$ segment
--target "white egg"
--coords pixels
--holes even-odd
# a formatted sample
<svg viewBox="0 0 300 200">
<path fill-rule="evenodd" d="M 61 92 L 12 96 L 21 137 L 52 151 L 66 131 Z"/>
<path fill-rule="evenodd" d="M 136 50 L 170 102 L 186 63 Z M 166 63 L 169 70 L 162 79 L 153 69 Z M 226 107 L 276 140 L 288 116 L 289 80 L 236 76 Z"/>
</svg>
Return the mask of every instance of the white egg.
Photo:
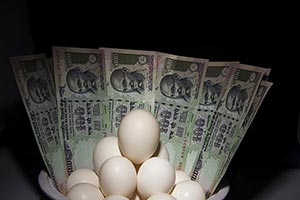
<svg viewBox="0 0 300 200">
<path fill-rule="evenodd" d="M 119 145 L 120 149 L 124 156 L 131 160 L 134 164 L 141 164 L 146 160 L 151 157 L 156 150 L 158 146 L 160 137 L 160 131 L 158 123 L 155 117 L 151 113 L 144 110 L 133 110 L 125 116 L 122 120 L 118 131 Z"/>
<path fill-rule="evenodd" d="M 160 142 L 158 147 L 156 151 L 153 155 L 153 157 L 159 157 L 165 159 L 169 161 L 169 154 L 167 149 L 165 145 L 161 142 Z"/>
<path fill-rule="evenodd" d="M 68 191 L 75 185 L 79 183 L 89 183 L 99 188 L 99 181 L 98 177 L 94 171 L 90 169 L 81 168 L 76 170 L 71 173 L 67 180 L 67 191 Z"/>
<path fill-rule="evenodd" d="M 134 166 L 127 158 L 120 156 L 115 156 L 110 158 L 105 161 L 100 169 L 99 174 L 99 179 L 100 187 L 102 191 L 105 196 L 116 195 L 121 195 L 127 197 L 131 197 L 134 192 L 136 188 L 136 171 Z"/>
<path fill-rule="evenodd" d="M 201 185 L 197 182 L 188 180 L 189 181 L 178 182 L 180 183 L 176 184 L 171 194 L 173 196 L 178 200 L 204 200 L 206 199 L 204 190 L 203 189 Z"/>
<path fill-rule="evenodd" d="M 129 200 L 129 199 L 123 196 L 119 195 L 112 195 L 107 197 L 106 196 L 105 200 Z"/>
<path fill-rule="evenodd" d="M 94 150 L 93 157 L 94 168 L 97 173 L 98 173 L 104 161 L 111 157 L 116 156 L 121 156 L 121 153 L 119 149 L 118 142 L 118 138 L 114 136 L 110 136 L 104 138 L 99 141 Z"/>
<path fill-rule="evenodd" d="M 88 183 L 79 183 L 71 188 L 69 192 L 67 194 L 68 199 L 73 200 L 102 200 L 105 198 L 99 189 L 100 188 L 95 187 L 95 186 Z"/>
<path fill-rule="evenodd" d="M 165 193 L 161 193 L 153 195 L 151 197 L 146 200 L 176 200 L 172 195 Z"/>
<path fill-rule="evenodd" d="M 138 172 L 137 179 L 137 190 L 140 196 L 144 199 L 146 199 L 151 196 L 158 193 L 168 193 L 174 184 L 175 180 L 175 172 L 170 162 L 164 159 L 156 157 L 153 157 L 143 163 L 140 168 Z"/>
<path fill-rule="evenodd" d="M 189 180 L 191 180 L 189 176 L 187 176 L 185 172 L 180 170 L 176 170 L 175 173 L 175 178 L 176 176 L 175 180 L 175 184 L 177 184 L 177 183 Z"/>
</svg>

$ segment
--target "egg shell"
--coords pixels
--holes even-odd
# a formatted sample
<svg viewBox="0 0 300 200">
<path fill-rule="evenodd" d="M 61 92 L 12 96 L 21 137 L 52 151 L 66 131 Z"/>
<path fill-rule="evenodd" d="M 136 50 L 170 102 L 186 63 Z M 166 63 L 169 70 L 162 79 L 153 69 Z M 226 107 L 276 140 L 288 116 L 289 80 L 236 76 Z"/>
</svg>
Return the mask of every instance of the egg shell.
<svg viewBox="0 0 300 200">
<path fill-rule="evenodd" d="M 161 193 L 153 195 L 151 197 L 146 200 L 176 200 L 172 195 L 165 193 Z"/>
<path fill-rule="evenodd" d="M 205 192 L 200 184 L 197 182 L 189 180 L 181 182 L 180 182 L 177 184 L 175 186 L 171 194 L 173 196 L 178 200 L 204 200 L 206 199 Z"/>
<path fill-rule="evenodd" d="M 106 196 L 105 200 L 129 200 L 129 199 L 123 196 L 119 195 L 112 195 L 107 197 Z"/>
<path fill-rule="evenodd" d="M 67 194 L 68 199 L 73 200 L 104 200 L 104 197 L 99 188 L 95 187 L 95 186 L 88 183 L 79 183 L 71 188 L 69 192 Z"/>
<path fill-rule="evenodd" d="M 137 179 L 137 190 L 142 199 L 146 199 L 151 196 L 155 194 L 162 193 L 168 193 L 171 189 L 174 184 L 175 180 L 175 172 L 172 166 L 169 161 L 166 160 L 158 157 L 153 157 L 143 163 L 140 168 L 138 172 Z"/>
<path fill-rule="evenodd" d="M 120 156 L 115 156 L 110 158 L 105 161 L 100 169 L 99 174 L 99 179 L 100 187 L 104 195 L 104 196 L 117 195 L 121 195 L 129 198 L 130 197 L 132 196 L 136 188 L 136 171 L 134 166 L 127 158 Z"/>
<path fill-rule="evenodd" d="M 146 160 L 151 157 L 156 150 L 158 146 L 160 137 L 160 132 L 159 125 L 155 117 L 151 113 L 144 110 L 133 110 L 124 117 L 121 122 L 118 130 L 119 146 L 121 151 L 123 155 L 129 159 L 135 164 L 141 164 Z"/>
<path fill-rule="evenodd" d="M 99 188 L 99 181 L 98 177 L 94 171 L 90 169 L 81 168 L 76 170 L 71 173 L 67 180 L 67 191 L 68 191 L 75 185 L 79 183 L 89 183 L 93 185 L 98 188 Z"/>
<path fill-rule="evenodd" d="M 165 145 L 160 141 L 159 145 L 156 151 L 153 155 L 153 157 L 157 157 L 165 159 L 169 161 L 169 154 L 167 149 Z"/>
<path fill-rule="evenodd" d="M 121 153 L 119 149 L 118 142 L 118 138 L 114 136 L 110 136 L 102 139 L 98 142 L 94 150 L 93 157 L 93 162 L 95 171 L 98 173 L 103 163 L 109 158 L 115 156 L 121 156 Z"/>
<path fill-rule="evenodd" d="M 177 183 L 189 180 L 191 180 L 189 176 L 187 176 L 185 172 L 180 170 L 176 170 L 175 173 L 175 184 L 177 184 Z"/>
</svg>

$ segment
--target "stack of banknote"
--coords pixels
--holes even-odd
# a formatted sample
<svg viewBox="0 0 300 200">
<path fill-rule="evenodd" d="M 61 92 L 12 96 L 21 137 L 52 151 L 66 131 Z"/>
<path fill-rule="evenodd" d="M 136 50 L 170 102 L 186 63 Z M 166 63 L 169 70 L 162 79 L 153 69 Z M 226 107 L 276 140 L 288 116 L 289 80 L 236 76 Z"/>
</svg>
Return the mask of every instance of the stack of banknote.
<svg viewBox="0 0 300 200">
<path fill-rule="evenodd" d="M 133 109 L 144 109 L 153 113 L 159 123 L 161 132 L 161 140 L 166 146 L 170 155 L 170 161 L 176 169 L 184 170 L 194 180 L 200 182 L 208 194 L 212 194 L 218 185 L 225 173 L 231 160 L 255 116 L 272 83 L 267 81 L 271 69 L 247 65 L 236 62 L 210 62 L 206 59 L 185 57 L 152 51 L 131 50 L 106 48 L 92 49 L 57 47 L 53 47 L 53 57 L 48 59 L 42 54 L 10 58 L 11 62 L 21 95 L 32 126 L 35 137 L 49 174 L 58 190 L 65 194 L 65 182 L 68 175 L 78 168 L 93 168 L 92 157 L 94 147 L 100 139 L 109 135 L 117 135 L 118 128 L 123 117 Z"/>
</svg>

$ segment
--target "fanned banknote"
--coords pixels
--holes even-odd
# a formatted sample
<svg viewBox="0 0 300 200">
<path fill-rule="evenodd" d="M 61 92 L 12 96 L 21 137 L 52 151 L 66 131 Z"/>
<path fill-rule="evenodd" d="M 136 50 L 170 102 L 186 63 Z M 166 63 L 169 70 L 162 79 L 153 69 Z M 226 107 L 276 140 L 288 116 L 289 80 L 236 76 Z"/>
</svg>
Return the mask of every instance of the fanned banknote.
<svg viewBox="0 0 300 200">
<path fill-rule="evenodd" d="M 263 101 L 269 90 L 273 84 L 273 83 L 265 81 L 262 81 L 257 91 L 251 106 L 247 113 L 245 117 L 240 124 L 238 129 L 237 130 L 236 136 L 233 141 L 229 144 L 228 143 L 229 147 L 228 152 L 226 157 L 223 157 L 223 160 L 222 167 L 218 169 L 214 178 L 214 181 L 210 189 L 210 193 L 213 193 L 215 189 L 218 185 L 225 173 L 231 161 L 241 142 L 251 124 Z"/>
<path fill-rule="evenodd" d="M 108 111 L 108 115 L 105 116 L 105 124 L 107 131 L 115 135 L 117 135 L 118 128 L 121 118 L 115 118 L 119 114 L 113 113 L 118 109 L 115 106 L 120 104 L 120 102 L 124 102 L 126 106 L 130 104 L 148 111 L 153 112 L 154 110 L 154 86 L 156 74 L 156 52 L 149 51 L 117 49 L 107 48 L 99 48 L 103 50 L 105 59 L 106 84 L 107 90 L 107 97 L 104 104 Z"/>
<path fill-rule="evenodd" d="M 157 77 L 156 81 L 155 92 L 156 90 L 155 97 L 156 102 L 155 115 L 159 123 L 161 132 L 161 140 L 166 146 L 169 152 L 170 157 L 170 161 L 176 169 L 183 169 L 184 165 L 184 159 L 188 145 L 188 139 L 186 136 L 186 132 L 187 124 L 190 113 L 190 109 L 193 109 L 198 106 L 199 99 L 202 91 L 201 90 L 208 63 L 208 60 L 195 58 L 184 57 L 162 53 L 158 53 Z"/>
<path fill-rule="evenodd" d="M 56 85 L 56 95 L 58 103 L 58 111 L 59 131 L 64 149 L 66 161 L 66 166 L 68 175 L 78 168 L 88 168 L 93 169 L 92 156 L 94 148 L 98 141 L 106 135 L 102 130 L 102 124 L 103 122 L 101 110 L 102 105 L 101 100 L 106 97 L 105 84 L 105 78 L 103 62 L 103 55 L 102 50 L 96 49 L 65 48 L 63 47 L 54 47 L 53 50 L 54 72 Z"/>
<path fill-rule="evenodd" d="M 262 68 L 241 64 L 236 68 L 228 83 L 226 92 L 219 103 L 219 107 L 217 115 L 215 119 L 215 123 L 212 123 L 211 135 L 208 137 L 210 138 L 207 144 L 204 144 L 204 149 L 207 149 L 203 153 L 203 165 L 198 175 L 197 179 L 207 192 L 211 187 L 215 174 L 222 165 L 222 158 L 227 156 L 229 145 L 234 139 L 236 131 L 241 120 L 245 115 L 247 113 L 254 98 L 257 90 L 262 79 L 267 70 Z"/>
<path fill-rule="evenodd" d="M 216 113 L 216 107 L 221 99 L 221 97 L 226 89 L 226 85 L 229 79 L 234 68 L 236 68 L 239 64 L 239 62 L 209 62 L 203 85 L 202 94 L 199 101 L 199 109 L 191 109 L 191 114 L 188 125 L 187 132 L 189 140 L 189 145 L 187 153 L 185 160 L 185 172 L 191 176 L 197 176 L 197 172 L 201 169 L 202 157 L 201 153 L 202 147 L 205 141 L 209 140 L 209 137 L 207 137 L 208 132 L 208 128 L 213 118 Z"/>
<path fill-rule="evenodd" d="M 63 150 L 59 136 L 58 131 L 57 105 L 54 91 L 54 87 L 49 71 L 49 67 L 46 60 L 45 55 L 40 54 L 38 55 L 15 57 L 11 58 L 11 62 L 17 83 L 22 99 L 29 117 L 34 134 L 40 151 L 49 174 L 56 188 L 63 193 L 65 193 L 65 187 L 66 175 Z"/>
</svg>

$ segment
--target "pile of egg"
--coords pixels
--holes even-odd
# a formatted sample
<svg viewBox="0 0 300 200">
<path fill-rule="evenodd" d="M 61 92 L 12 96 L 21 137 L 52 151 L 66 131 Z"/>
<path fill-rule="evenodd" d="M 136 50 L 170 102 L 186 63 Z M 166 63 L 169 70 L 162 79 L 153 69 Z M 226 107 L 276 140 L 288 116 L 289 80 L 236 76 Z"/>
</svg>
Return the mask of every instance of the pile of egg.
<svg viewBox="0 0 300 200">
<path fill-rule="evenodd" d="M 164 145 L 160 142 L 160 131 L 159 126 L 154 116 L 149 112 L 142 110 L 134 110 L 125 116 L 121 122 L 118 133 L 118 137 L 106 137 L 99 141 L 95 148 L 93 156 L 94 170 L 86 169 L 78 169 L 71 174 L 67 181 L 67 197 L 71 200 L 205 200 L 205 194 L 203 189 L 199 183 L 193 181 L 182 171 L 174 170 L 169 161 L 169 155 L 167 150 Z"/>
</svg>

